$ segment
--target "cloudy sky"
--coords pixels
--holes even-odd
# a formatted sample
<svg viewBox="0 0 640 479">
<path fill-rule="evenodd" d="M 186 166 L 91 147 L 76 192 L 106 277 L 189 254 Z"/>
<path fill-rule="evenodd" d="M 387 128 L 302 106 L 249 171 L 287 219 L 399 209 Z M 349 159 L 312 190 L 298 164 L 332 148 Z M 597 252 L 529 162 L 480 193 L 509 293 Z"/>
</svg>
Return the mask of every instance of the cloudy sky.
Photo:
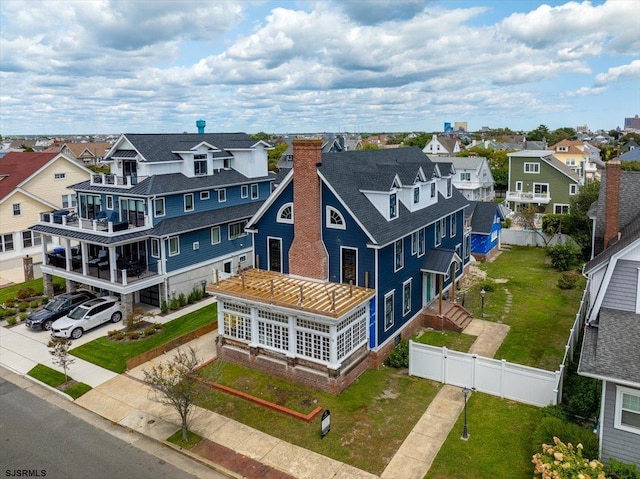
<svg viewBox="0 0 640 479">
<path fill-rule="evenodd" d="M 471 131 L 485 126 L 529 130 L 543 123 L 552 128 L 587 124 L 591 129 L 622 127 L 624 118 L 640 113 L 640 0 L 618 0 L 582 2 L 515 0 L 347 0 L 335 1 L 61 0 L 1 0 L 0 5 L 0 131 L 1 135 L 195 131 L 195 120 L 206 119 L 208 132 L 428 131 L 441 131 L 444 122 L 467 121 Z"/>
</svg>

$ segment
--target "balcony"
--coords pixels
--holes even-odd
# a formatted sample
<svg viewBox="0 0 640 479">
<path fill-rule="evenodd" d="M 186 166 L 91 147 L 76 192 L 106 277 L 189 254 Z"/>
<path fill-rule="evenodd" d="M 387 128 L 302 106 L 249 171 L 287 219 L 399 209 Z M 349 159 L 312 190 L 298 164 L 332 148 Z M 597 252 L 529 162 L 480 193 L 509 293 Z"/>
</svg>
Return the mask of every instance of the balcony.
<svg viewBox="0 0 640 479">
<path fill-rule="evenodd" d="M 551 199 L 549 193 L 521 192 L 523 191 L 507 191 L 506 197 L 506 201 L 522 203 L 548 204 Z"/>
<path fill-rule="evenodd" d="M 116 187 L 126 189 L 131 188 L 136 185 L 141 181 L 147 178 L 146 176 L 138 176 L 134 174 L 125 176 L 119 176 L 110 173 L 108 174 L 95 173 L 91 175 L 91 180 L 90 184 L 93 186 L 99 186 Z"/>
<path fill-rule="evenodd" d="M 152 228 L 151 220 L 146 214 L 144 217 L 144 225 L 134 225 L 127 222 L 115 221 L 111 220 L 107 217 L 99 219 L 91 219 L 81 218 L 74 214 L 66 210 L 59 210 L 51 213 L 39 213 L 39 224 L 61 227 L 68 231 L 77 231 L 107 236 L 119 235 Z"/>
</svg>

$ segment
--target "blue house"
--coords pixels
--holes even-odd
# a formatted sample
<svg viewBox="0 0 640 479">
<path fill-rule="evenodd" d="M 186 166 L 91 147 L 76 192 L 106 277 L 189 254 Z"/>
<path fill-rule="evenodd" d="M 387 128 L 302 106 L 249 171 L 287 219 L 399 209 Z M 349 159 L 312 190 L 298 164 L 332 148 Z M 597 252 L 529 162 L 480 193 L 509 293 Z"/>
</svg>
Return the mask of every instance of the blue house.
<svg viewBox="0 0 640 479">
<path fill-rule="evenodd" d="M 271 146 L 241 133 L 203 133 L 197 134 L 122 134 L 103 160 L 111 164 L 111 174 L 92 174 L 90 180 L 71 186 L 77 198 L 77 210 L 40 215 L 39 222 L 30 229 L 48 237 L 43 246 L 54 239 L 60 246 L 52 251 L 43 250 L 42 270 L 47 294 L 52 294 L 51 276 L 66 278 L 68 289 L 73 290 L 79 285 L 120 295 L 128 314 L 136 303 L 159 304 L 183 293 L 187 295 L 195 288 L 202 288 L 216 276 L 230 275 L 240 268 L 252 266 L 252 237 L 245 232 L 245 225 L 271 193 L 274 175 L 267 172 L 267 150 Z"/>
<path fill-rule="evenodd" d="M 496 252 L 500 243 L 500 236 L 502 228 L 502 221 L 504 221 L 506 216 L 506 208 L 497 203 L 491 202 L 487 202 L 469 201 L 469 206 L 466 211 L 466 220 L 471 228 L 471 252 L 477 260 L 482 260 L 486 259 Z"/>
<path fill-rule="evenodd" d="M 320 139 L 294 139 L 294 167 L 248 223 L 247 230 L 253 235 L 255 268 L 210 287 L 219 298 L 219 357 L 258 367 L 335 392 L 342 390 L 368 366 L 378 364 L 401 338 L 409 335 L 421 324 L 423 310 L 462 276 L 470 254 L 470 230 L 465 228 L 464 211 L 468 201 L 452 186 L 452 169 L 432 162 L 417 148 L 322 153 Z"/>
</svg>

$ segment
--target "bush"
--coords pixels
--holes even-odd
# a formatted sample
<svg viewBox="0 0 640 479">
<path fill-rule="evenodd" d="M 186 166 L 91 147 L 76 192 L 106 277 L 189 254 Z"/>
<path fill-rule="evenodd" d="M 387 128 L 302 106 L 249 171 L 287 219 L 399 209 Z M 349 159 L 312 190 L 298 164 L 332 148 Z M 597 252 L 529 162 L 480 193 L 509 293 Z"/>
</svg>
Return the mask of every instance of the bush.
<svg viewBox="0 0 640 479">
<path fill-rule="evenodd" d="M 572 362 L 569 372 L 566 376 L 565 382 L 563 386 L 563 408 L 569 417 L 578 416 L 582 418 L 591 419 L 597 417 L 600 403 L 601 393 L 600 385 L 598 380 L 579 375 L 572 371 L 576 364 Z"/>
<path fill-rule="evenodd" d="M 553 268 L 559 271 L 568 271 L 573 266 L 578 264 L 580 252 L 573 242 L 570 241 L 565 243 L 546 247 L 546 255 L 550 257 Z"/>
<path fill-rule="evenodd" d="M 598 457 L 599 451 L 599 444 L 597 435 L 593 433 L 591 429 L 574 424 L 555 417 L 546 417 L 541 420 L 536 429 L 535 434 L 535 444 L 553 444 L 554 437 L 560 438 L 564 443 L 568 442 L 575 445 L 582 444 L 583 448 L 584 457 L 593 458 Z"/>
<path fill-rule="evenodd" d="M 4 316 L 6 317 L 15 316 L 17 312 L 16 309 L 10 308 L 8 308 L 4 310 Z"/>
<path fill-rule="evenodd" d="M 187 299 L 184 293 L 180 293 L 178 297 L 179 306 L 182 307 L 186 306 L 187 303 Z"/>
<path fill-rule="evenodd" d="M 13 308 L 15 306 L 16 300 L 14 299 L 7 299 L 5 302 L 5 306 L 9 308 Z"/>
<path fill-rule="evenodd" d="M 44 295 L 41 299 L 41 304 L 44 305 L 48 304 L 49 300 L 50 300 L 49 297 L 45 296 Z"/>
<path fill-rule="evenodd" d="M 582 478 L 605 479 L 604 466 L 600 461 L 587 459 L 590 457 L 584 449 L 582 444 L 577 444 L 574 448 L 573 443 L 561 441 L 558 437 L 553 437 L 553 443 L 544 443 L 542 446 L 542 453 L 535 454 L 532 461 L 535 466 L 534 474 L 541 474 L 541 479 L 567 479 Z"/>
<path fill-rule="evenodd" d="M 617 460 L 613 458 L 609 458 L 609 466 L 606 468 L 609 479 L 640 479 L 640 472 L 638 472 L 638 468 L 633 464 L 628 464 Z"/>
<path fill-rule="evenodd" d="M 35 289 L 31 288 L 23 288 L 19 290 L 18 291 L 16 295 L 17 299 L 22 299 L 34 297 L 38 295 L 37 291 Z"/>
<path fill-rule="evenodd" d="M 187 298 L 187 302 L 188 304 L 192 304 L 196 302 L 194 291 L 190 292 Z"/>
<path fill-rule="evenodd" d="M 151 326 L 148 327 L 143 330 L 144 336 L 150 336 L 156 333 L 157 331 L 155 327 Z"/>
<path fill-rule="evenodd" d="M 8 317 L 7 318 L 7 324 L 11 326 L 15 325 L 17 321 L 15 316 L 10 316 Z"/>
<path fill-rule="evenodd" d="M 558 279 L 557 284 L 558 288 L 566 290 L 574 289 L 576 285 L 579 278 L 579 274 L 572 272 L 563 272 L 560 278 Z"/>
<path fill-rule="evenodd" d="M 21 312 L 25 312 L 28 309 L 29 305 L 29 304 L 25 302 L 20 302 L 18 306 L 18 310 Z"/>
<path fill-rule="evenodd" d="M 512 225 L 512 219 L 510 218 L 506 218 L 503 223 L 503 227 L 507 229 L 511 227 Z"/>
<path fill-rule="evenodd" d="M 409 365 L 409 345 L 408 340 L 401 340 L 399 344 L 394 348 L 386 359 L 384 363 L 388 366 L 396 368 L 407 368 Z"/>
<path fill-rule="evenodd" d="M 22 321 L 26 320 L 27 316 L 28 318 L 28 313 L 24 312 L 23 312 L 19 314 L 19 320 Z"/>
<path fill-rule="evenodd" d="M 175 298 L 175 297 L 171 299 L 169 307 L 173 311 L 177 310 L 180 307 L 178 298 Z"/>
<path fill-rule="evenodd" d="M 125 337 L 126 335 L 124 331 L 118 331 L 113 335 L 113 339 L 117 341 L 122 341 Z"/>
<path fill-rule="evenodd" d="M 139 331 L 131 331 L 126 333 L 126 337 L 131 340 L 136 340 L 140 338 L 141 336 L 141 332 Z"/>
<path fill-rule="evenodd" d="M 34 300 L 29 303 L 29 308 L 33 309 L 38 308 L 40 303 L 39 302 L 38 300 Z"/>
<path fill-rule="evenodd" d="M 160 307 L 161 313 L 162 314 L 167 314 L 169 310 L 169 307 L 166 301 L 163 300 Z"/>
</svg>

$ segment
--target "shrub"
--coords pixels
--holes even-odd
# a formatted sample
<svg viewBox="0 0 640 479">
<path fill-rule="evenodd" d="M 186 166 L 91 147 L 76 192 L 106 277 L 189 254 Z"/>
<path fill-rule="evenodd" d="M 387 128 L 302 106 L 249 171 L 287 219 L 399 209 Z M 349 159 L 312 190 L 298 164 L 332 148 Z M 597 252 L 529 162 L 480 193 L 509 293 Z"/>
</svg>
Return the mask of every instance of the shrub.
<svg viewBox="0 0 640 479">
<path fill-rule="evenodd" d="M 408 340 L 401 340 L 399 344 L 394 348 L 386 359 L 385 364 L 391 367 L 398 368 L 407 368 L 409 365 L 409 345 Z"/>
<path fill-rule="evenodd" d="M 24 312 L 23 312 L 19 314 L 19 320 L 22 321 L 26 320 L 27 316 L 28 318 L 28 313 Z"/>
<path fill-rule="evenodd" d="M 583 452 L 585 457 L 598 457 L 599 449 L 598 436 L 594 434 L 590 428 L 583 427 L 576 424 L 565 421 L 556 417 L 546 417 L 541 420 L 536 429 L 535 434 L 535 444 L 552 444 L 555 437 L 572 444 L 582 444 L 584 450 Z"/>
<path fill-rule="evenodd" d="M 553 446 L 546 443 L 542 445 L 542 453 L 535 454 L 532 461 L 535 465 L 534 474 L 541 474 L 541 479 L 568 479 L 581 478 L 606 479 L 604 471 L 604 465 L 599 461 L 586 459 L 593 456 L 589 456 L 586 451 L 583 451 L 583 445 L 579 443 L 574 447 L 572 442 L 564 443 L 557 437 L 553 437 Z"/>
<path fill-rule="evenodd" d="M 109 338 L 113 338 L 118 332 L 118 330 L 111 330 L 107 332 L 107 337 Z"/>
<path fill-rule="evenodd" d="M 5 306 L 9 308 L 13 308 L 15 306 L 16 300 L 12 298 L 11 299 L 7 299 L 5 302 Z"/>
<path fill-rule="evenodd" d="M 196 302 L 194 291 L 190 292 L 187 298 L 187 302 L 188 304 L 192 304 Z"/>
<path fill-rule="evenodd" d="M 49 300 L 49 297 L 45 296 L 44 295 L 41 299 L 41 304 L 44 305 L 48 304 Z"/>
<path fill-rule="evenodd" d="M 503 223 L 503 227 L 507 229 L 511 227 L 512 225 L 512 219 L 507 217 Z"/>
<path fill-rule="evenodd" d="M 29 304 L 25 302 L 20 302 L 18 306 L 18 310 L 21 312 L 25 312 L 28 309 L 29 305 Z"/>
<path fill-rule="evenodd" d="M 175 297 L 171 299 L 170 304 L 169 306 L 171 310 L 175 311 L 176 310 L 180 307 L 178 298 L 175 298 Z"/>
<path fill-rule="evenodd" d="M 565 412 L 562 405 L 549 405 L 541 409 L 541 419 L 548 417 L 552 417 L 560 419 L 566 422 L 567 418 Z"/>
<path fill-rule="evenodd" d="M 162 314 L 167 314 L 169 310 L 169 307 L 166 301 L 163 300 L 160 307 L 161 313 Z"/>
<path fill-rule="evenodd" d="M 575 362 L 571 362 L 568 373 L 563 386 L 563 407 L 566 413 L 570 416 L 577 416 L 588 419 L 597 417 L 600 403 L 601 391 L 598 380 L 579 375 L 573 371 L 576 367 Z"/>
<path fill-rule="evenodd" d="M 17 312 L 16 309 L 10 308 L 8 308 L 4 310 L 4 313 L 5 317 L 15 316 Z"/>
<path fill-rule="evenodd" d="M 573 242 L 570 241 L 565 243 L 546 247 L 546 255 L 550 257 L 553 268 L 559 271 L 568 271 L 573 266 L 578 264 L 580 252 Z"/>
<path fill-rule="evenodd" d="M 150 326 L 148 327 L 143 330 L 144 336 L 150 336 L 156 333 L 158 331 L 152 326 Z"/>
<path fill-rule="evenodd" d="M 565 290 L 574 289 L 580 276 L 577 273 L 564 271 L 558 280 L 557 283 L 558 288 Z"/>
<path fill-rule="evenodd" d="M 12 316 L 7 317 L 7 324 L 11 326 L 15 325 L 17 321 L 15 316 L 12 315 Z"/>
<path fill-rule="evenodd" d="M 638 472 L 638 468 L 633 464 L 628 464 L 617 460 L 613 458 L 609 458 L 609 465 L 607 468 L 608 477 L 611 479 L 640 479 L 640 472 Z"/>
<path fill-rule="evenodd" d="M 163 325 L 159 323 L 155 323 L 150 327 L 152 327 L 156 330 L 161 330 L 163 329 Z"/>
<path fill-rule="evenodd" d="M 29 303 L 29 308 L 33 309 L 38 308 L 40 303 L 39 302 L 38 300 L 34 300 Z"/>
<path fill-rule="evenodd" d="M 126 336 L 124 331 L 118 331 L 113 335 L 113 339 L 117 341 L 122 341 L 125 337 Z"/>
<path fill-rule="evenodd" d="M 141 332 L 139 331 L 131 331 L 126 333 L 126 337 L 131 340 L 136 340 L 140 338 L 141 336 Z"/>
<path fill-rule="evenodd" d="M 184 293 L 180 293 L 178 297 L 179 306 L 182 307 L 186 306 L 187 303 L 187 299 Z"/>
<path fill-rule="evenodd" d="M 18 291 L 16 295 L 17 299 L 21 299 L 30 298 L 38 295 L 38 293 L 32 288 L 23 288 L 19 290 Z"/>
</svg>

